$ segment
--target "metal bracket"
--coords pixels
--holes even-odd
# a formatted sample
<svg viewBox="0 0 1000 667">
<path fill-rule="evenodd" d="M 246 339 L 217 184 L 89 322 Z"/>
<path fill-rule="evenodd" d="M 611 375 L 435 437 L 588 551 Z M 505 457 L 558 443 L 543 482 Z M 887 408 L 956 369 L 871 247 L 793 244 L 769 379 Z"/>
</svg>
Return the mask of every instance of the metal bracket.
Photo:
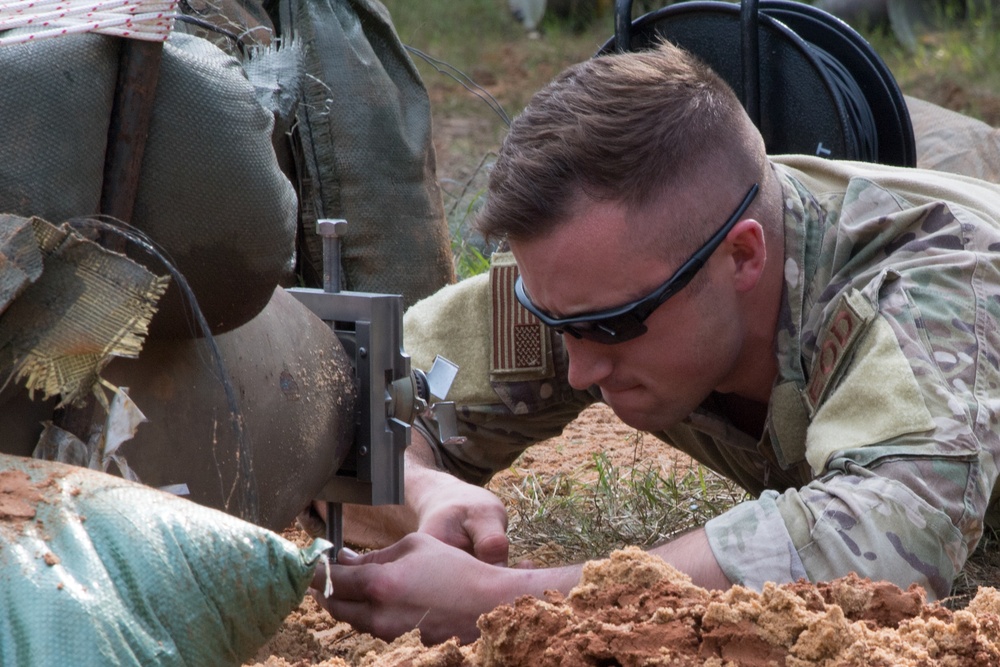
<svg viewBox="0 0 1000 667">
<path fill-rule="evenodd" d="M 359 394 L 356 422 L 355 446 L 338 473 L 325 485 L 317 499 L 331 502 L 375 505 L 403 503 L 403 453 L 410 440 L 410 420 L 397 417 L 407 401 L 395 401 L 399 381 L 410 383 L 410 357 L 402 351 L 402 296 L 354 292 L 330 292 L 309 288 L 292 288 L 287 291 L 323 320 L 329 322 L 353 360 Z"/>
<path fill-rule="evenodd" d="M 355 412 L 355 436 L 353 446 L 337 472 L 328 480 L 316 497 L 327 504 L 327 537 L 333 545 L 334 561 L 343 545 L 343 503 L 370 505 L 403 504 L 405 500 L 404 481 L 404 452 L 410 441 L 412 420 L 419 414 L 430 412 L 428 405 L 432 390 L 444 399 L 458 370 L 456 365 L 444 359 L 436 359 L 430 373 L 411 372 L 410 357 L 403 351 L 402 334 L 403 298 L 399 295 L 341 291 L 340 241 L 348 223 L 341 219 L 319 219 L 316 230 L 323 243 L 323 289 L 293 288 L 286 290 L 333 329 L 351 359 L 358 388 L 358 402 Z M 441 403 L 432 416 L 443 428 L 442 433 L 451 443 L 463 440 L 457 436 L 457 422 L 454 403 Z"/>
</svg>

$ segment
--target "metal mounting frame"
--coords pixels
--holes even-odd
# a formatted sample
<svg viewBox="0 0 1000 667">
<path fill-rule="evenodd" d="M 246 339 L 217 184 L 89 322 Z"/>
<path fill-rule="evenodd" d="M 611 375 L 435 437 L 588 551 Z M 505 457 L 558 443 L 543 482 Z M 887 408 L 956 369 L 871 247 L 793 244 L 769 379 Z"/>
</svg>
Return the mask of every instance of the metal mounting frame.
<svg viewBox="0 0 1000 667">
<path fill-rule="evenodd" d="M 320 318 L 329 323 L 352 359 L 358 385 L 358 408 L 356 412 L 356 434 L 352 450 L 340 471 L 327 482 L 317 499 L 330 502 L 372 505 L 402 504 L 404 500 L 403 475 L 403 453 L 410 440 L 410 424 L 393 416 L 392 381 L 410 377 L 410 357 L 402 349 L 402 296 L 396 295 L 344 291 L 330 292 L 312 288 L 289 288 L 288 292 Z"/>
</svg>

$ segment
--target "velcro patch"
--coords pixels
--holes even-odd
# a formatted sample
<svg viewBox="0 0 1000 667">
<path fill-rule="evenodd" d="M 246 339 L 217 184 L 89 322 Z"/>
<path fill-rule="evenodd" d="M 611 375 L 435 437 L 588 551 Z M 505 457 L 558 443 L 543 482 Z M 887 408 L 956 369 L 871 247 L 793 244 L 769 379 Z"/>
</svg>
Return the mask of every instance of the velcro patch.
<svg viewBox="0 0 1000 667">
<path fill-rule="evenodd" d="M 809 383 L 806 389 L 805 396 L 811 415 L 815 414 L 839 370 L 850 356 L 851 348 L 865 330 L 876 314 L 875 309 L 859 291 L 851 290 L 841 297 L 827 327 L 821 334 L 817 343 L 817 350 Z"/>
<path fill-rule="evenodd" d="M 491 260 L 490 276 L 491 330 L 491 377 L 508 381 L 536 379 L 553 376 L 553 371 L 549 333 L 541 322 L 518 302 L 514 293 L 514 286 L 519 273 L 512 255 L 508 253 L 495 253 Z"/>
</svg>

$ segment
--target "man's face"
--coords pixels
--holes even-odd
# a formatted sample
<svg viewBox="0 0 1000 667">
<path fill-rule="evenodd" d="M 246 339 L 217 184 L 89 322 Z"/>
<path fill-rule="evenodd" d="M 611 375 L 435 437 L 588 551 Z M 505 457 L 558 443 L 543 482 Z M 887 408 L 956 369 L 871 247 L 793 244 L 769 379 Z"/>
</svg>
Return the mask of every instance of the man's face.
<svg viewBox="0 0 1000 667">
<path fill-rule="evenodd" d="M 647 317 L 645 334 L 617 345 L 608 345 L 567 335 L 563 338 L 570 358 L 569 382 L 577 389 L 599 385 L 605 402 L 629 425 L 644 430 L 661 430 L 686 418 L 713 390 L 728 391 L 741 351 L 743 338 L 735 289 L 727 279 L 726 253 L 718 252 L 708 262 L 690 285 L 677 293 Z M 596 202 L 579 208 L 572 220 L 545 237 L 527 242 L 510 242 L 531 302 L 552 316 L 565 317 L 618 307 L 648 294 L 664 282 L 696 248 L 678 248 L 677 259 L 671 261 L 656 251 L 664 241 L 651 239 L 648 245 L 627 240 L 625 210 L 614 202 Z"/>
</svg>

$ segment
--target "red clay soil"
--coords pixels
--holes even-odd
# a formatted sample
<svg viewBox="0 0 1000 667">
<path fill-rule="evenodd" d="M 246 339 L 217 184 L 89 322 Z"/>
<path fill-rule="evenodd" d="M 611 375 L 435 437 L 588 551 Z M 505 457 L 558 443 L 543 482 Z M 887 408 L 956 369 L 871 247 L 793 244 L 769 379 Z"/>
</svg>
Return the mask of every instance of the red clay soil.
<svg viewBox="0 0 1000 667">
<path fill-rule="evenodd" d="M 874 583 L 851 576 L 824 584 L 766 585 L 761 594 L 738 586 L 724 592 L 709 592 L 691 584 L 689 578 L 659 559 L 633 547 L 586 565 L 582 582 L 565 597 L 550 593 L 545 600 L 524 596 L 513 605 L 502 606 L 480 618 L 481 639 L 465 647 L 453 641 L 425 648 L 416 630 L 390 644 L 357 634 L 304 607 L 259 655 L 258 667 L 303 667 L 307 665 L 385 667 L 547 667 L 578 665 L 637 667 L 657 665 L 723 667 L 853 667 L 858 666 L 907 667 L 942 665 L 961 667 L 1000 665 L 1000 594 L 994 588 L 982 588 L 966 609 L 957 611 L 926 603 L 923 590 L 915 586 L 905 591 L 886 583 Z"/>
<path fill-rule="evenodd" d="M 849 577 L 817 586 L 805 583 L 766 587 L 760 594 L 737 586 L 726 592 L 708 592 L 691 584 L 688 578 L 663 562 L 636 549 L 628 549 L 587 565 L 582 583 L 565 598 L 555 593 L 543 600 L 524 596 L 512 606 L 502 606 L 480 618 L 481 639 L 466 647 L 453 642 L 428 647 L 421 644 L 417 630 L 388 645 L 334 620 L 308 597 L 249 665 L 257 667 L 448 667 L 651 666 L 656 665 L 726 667 L 852 667 L 857 666 L 896 667 L 946 665 L 954 667 L 1000 665 L 1000 595 L 995 588 L 982 588 L 966 609 L 957 611 L 925 603 L 924 592 L 916 586 L 904 592 L 892 585 Z M 662 467 L 689 464 L 653 437 L 641 440 L 601 405 L 589 409 L 558 438 L 530 451 L 531 461 L 521 460 L 503 475 L 516 477 L 528 468 L 549 473 L 578 471 L 593 451 L 604 450 L 616 465 L 627 465 L 637 458 L 658 461 Z M 306 540 L 304 533 L 289 533 L 296 540 Z"/>
</svg>

